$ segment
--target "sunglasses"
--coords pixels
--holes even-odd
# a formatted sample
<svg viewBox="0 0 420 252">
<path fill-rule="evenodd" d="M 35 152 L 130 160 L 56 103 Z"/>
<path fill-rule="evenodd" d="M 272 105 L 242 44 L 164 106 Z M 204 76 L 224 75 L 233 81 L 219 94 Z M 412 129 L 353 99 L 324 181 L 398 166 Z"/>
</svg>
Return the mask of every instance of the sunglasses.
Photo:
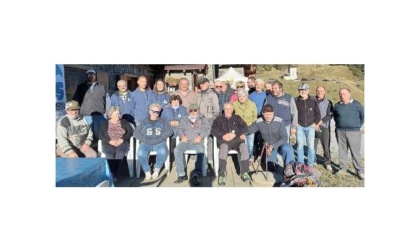
<svg viewBox="0 0 420 252">
<path fill-rule="evenodd" d="M 222 88 L 222 86 L 215 86 L 215 88 Z"/>
<path fill-rule="evenodd" d="M 197 109 L 193 109 L 189 110 L 189 112 L 197 112 L 199 110 Z"/>
<path fill-rule="evenodd" d="M 237 88 L 244 88 L 244 86 L 237 86 Z"/>
<path fill-rule="evenodd" d="M 159 111 L 149 110 L 156 114 L 159 114 L 161 112 Z"/>
</svg>

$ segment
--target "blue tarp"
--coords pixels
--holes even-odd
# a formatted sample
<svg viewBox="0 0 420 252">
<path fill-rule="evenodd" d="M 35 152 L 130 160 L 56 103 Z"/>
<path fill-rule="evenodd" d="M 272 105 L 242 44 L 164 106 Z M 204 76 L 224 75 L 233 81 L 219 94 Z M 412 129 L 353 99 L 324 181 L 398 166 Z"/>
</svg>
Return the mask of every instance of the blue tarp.
<svg viewBox="0 0 420 252">
<path fill-rule="evenodd" d="M 110 186 L 113 186 L 113 179 L 108 166 L 106 159 L 102 158 L 56 158 L 56 187 L 95 187 L 100 183 L 105 180 L 109 181 Z"/>
</svg>

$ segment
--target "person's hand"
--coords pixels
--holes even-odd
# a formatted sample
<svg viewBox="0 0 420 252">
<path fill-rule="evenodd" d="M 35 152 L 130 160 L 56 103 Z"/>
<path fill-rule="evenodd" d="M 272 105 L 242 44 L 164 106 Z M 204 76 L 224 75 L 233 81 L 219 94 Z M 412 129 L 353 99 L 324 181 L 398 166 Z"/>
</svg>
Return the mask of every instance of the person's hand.
<svg viewBox="0 0 420 252">
<path fill-rule="evenodd" d="M 292 128 L 291 127 L 290 133 L 291 135 L 295 135 L 296 133 L 296 129 Z"/>
<path fill-rule="evenodd" d="M 246 138 L 246 137 L 243 133 L 240 137 L 241 140 L 245 140 Z"/>
<path fill-rule="evenodd" d="M 195 144 L 200 143 L 202 139 L 203 138 L 199 135 L 200 136 L 196 136 L 193 142 Z"/>
<path fill-rule="evenodd" d="M 231 141 L 236 135 L 235 133 L 226 133 L 223 137 L 222 136 L 223 140 L 227 141 Z"/>
<path fill-rule="evenodd" d="M 178 127 L 179 126 L 179 122 L 177 121 L 171 121 L 170 125 L 173 127 Z"/>
<path fill-rule="evenodd" d="M 68 158 L 78 158 L 78 156 L 75 152 L 71 152 L 66 155 Z"/>
<path fill-rule="evenodd" d="M 82 152 L 86 152 L 89 148 L 89 145 L 85 144 L 83 144 L 80 149 L 81 149 Z"/>
<path fill-rule="evenodd" d="M 187 143 L 188 139 L 185 135 L 183 136 L 181 136 L 181 142 L 186 143 Z"/>
</svg>

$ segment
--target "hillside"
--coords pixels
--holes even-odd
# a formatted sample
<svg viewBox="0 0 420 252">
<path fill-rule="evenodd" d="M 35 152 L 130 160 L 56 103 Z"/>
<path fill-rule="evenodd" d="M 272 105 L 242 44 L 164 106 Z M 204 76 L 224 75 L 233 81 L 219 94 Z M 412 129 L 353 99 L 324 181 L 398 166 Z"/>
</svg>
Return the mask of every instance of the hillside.
<svg viewBox="0 0 420 252">
<path fill-rule="evenodd" d="M 361 102 L 364 106 L 364 80 L 358 78 L 349 70 L 347 66 L 314 65 L 296 65 L 298 73 L 298 80 L 296 81 L 284 80 L 280 77 L 287 73 L 287 69 L 282 71 L 277 70 L 274 68 L 269 71 L 261 71 L 262 69 L 257 70 L 256 78 L 260 78 L 267 82 L 271 78 L 280 80 L 283 83 L 285 92 L 294 96 L 298 95 L 297 87 L 302 83 L 301 79 L 306 78 L 305 82 L 309 84 L 310 88 L 310 96 L 315 95 L 315 90 L 318 85 L 323 85 L 326 89 L 328 98 L 332 100 L 334 104 L 339 101 L 338 90 L 342 87 L 348 87 L 352 92 L 352 97 Z"/>
</svg>

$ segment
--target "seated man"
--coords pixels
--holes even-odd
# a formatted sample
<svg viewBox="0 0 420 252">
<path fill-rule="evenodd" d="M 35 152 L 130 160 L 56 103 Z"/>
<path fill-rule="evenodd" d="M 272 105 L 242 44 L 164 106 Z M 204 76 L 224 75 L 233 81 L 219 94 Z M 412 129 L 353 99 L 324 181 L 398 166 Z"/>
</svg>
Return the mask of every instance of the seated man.
<svg viewBox="0 0 420 252">
<path fill-rule="evenodd" d="M 72 100 L 72 101 L 67 102 L 65 109 L 66 109 L 66 115 L 58 121 L 57 126 L 57 134 L 58 146 L 56 152 L 58 156 L 68 158 L 75 158 L 82 157 L 93 158 L 97 157 L 97 154 L 90 146 L 93 140 L 93 133 L 92 129 L 87 121 L 84 117 L 79 114 L 80 110 L 80 107 L 77 101 Z"/>
<path fill-rule="evenodd" d="M 294 158 L 293 148 L 288 142 L 288 136 L 285 125 L 283 121 L 280 117 L 274 116 L 274 109 L 272 105 L 267 104 L 262 108 L 262 113 L 263 117 L 258 119 L 252 124 L 248 127 L 248 134 L 252 134 L 259 131 L 265 143 L 267 151 L 267 157 L 269 164 L 274 165 L 275 169 L 278 169 L 277 153 L 281 154 L 284 162 L 285 170 L 284 172 L 286 177 L 290 177 L 294 175 L 293 168 L 296 162 Z"/>
<path fill-rule="evenodd" d="M 219 155 L 219 177 L 218 181 L 219 185 L 226 185 L 226 169 L 227 161 L 226 161 L 229 150 L 235 150 L 239 152 L 240 168 L 240 174 L 244 182 L 250 181 L 251 179 L 248 173 L 249 167 L 249 155 L 245 141 L 245 134 L 247 131 L 247 126 L 241 117 L 233 114 L 234 109 L 232 104 L 227 101 L 224 105 L 224 115 L 217 116 L 212 125 L 211 134 L 217 138 L 217 144 L 220 150 Z"/>
<path fill-rule="evenodd" d="M 149 118 L 141 120 L 134 132 L 134 137 L 139 140 L 140 144 L 138 150 L 137 157 L 145 174 L 145 180 L 156 179 L 158 178 L 160 170 L 168 156 L 168 149 L 166 145 L 166 139 L 170 137 L 174 133 L 171 127 L 167 121 L 158 117 L 161 111 L 161 107 L 158 103 L 154 103 L 149 106 Z M 153 176 L 151 175 L 149 161 L 149 155 L 151 151 L 156 151 L 157 155 L 156 158 L 156 162 L 154 166 L 154 171 Z"/>
<path fill-rule="evenodd" d="M 193 172 L 192 183 L 195 186 L 199 186 L 200 182 L 199 178 L 202 174 L 202 170 L 205 166 L 207 162 L 204 157 L 204 138 L 209 136 L 211 127 L 209 121 L 203 114 L 199 113 L 199 106 L 193 102 L 189 107 L 189 115 L 182 117 L 178 129 L 178 133 L 180 138 L 180 142 L 174 150 L 175 156 L 176 168 L 178 179 L 173 183 L 181 183 L 189 178 L 185 174 L 186 166 L 184 156 L 184 152 L 188 150 L 195 150 L 197 153 L 195 168 Z"/>
</svg>

